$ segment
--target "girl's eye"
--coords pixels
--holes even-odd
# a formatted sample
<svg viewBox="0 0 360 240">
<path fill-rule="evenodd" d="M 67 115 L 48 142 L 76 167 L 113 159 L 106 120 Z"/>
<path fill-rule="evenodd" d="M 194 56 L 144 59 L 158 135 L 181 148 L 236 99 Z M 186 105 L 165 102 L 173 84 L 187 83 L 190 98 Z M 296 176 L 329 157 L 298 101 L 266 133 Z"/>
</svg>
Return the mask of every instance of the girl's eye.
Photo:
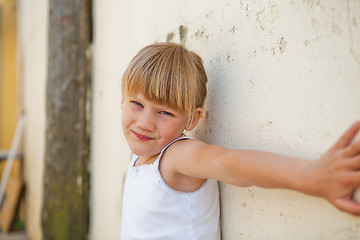
<svg viewBox="0 0 360 240">
<path fill-rule="evenodd" d="M 175 116 L 173 114 L 166 111 L 161 111 L 160 114 L 171 116 Z"/>
<path fill-rule="evenodd" d="M 131 101 L 131 103 L 137 106 L 142 107 L 144 106 L 140 103 L 136 101 Z"/>
</svg>

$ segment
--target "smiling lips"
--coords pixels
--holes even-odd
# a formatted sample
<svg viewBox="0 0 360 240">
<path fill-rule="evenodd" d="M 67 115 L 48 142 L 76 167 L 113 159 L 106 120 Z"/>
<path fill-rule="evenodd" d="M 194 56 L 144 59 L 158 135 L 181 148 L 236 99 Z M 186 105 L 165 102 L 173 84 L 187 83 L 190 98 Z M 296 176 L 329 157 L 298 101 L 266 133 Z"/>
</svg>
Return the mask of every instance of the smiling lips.
<svg viewBox="0 0 360 240">
<path fill-rule="evenodd" d="M 153 138 L 148 137 L 144 135 L 139 134 L 135 132 L 134 133 L 135 135 L 139 140 L 144 141 L 148 141 L 152 139 Z"/>
</svg>

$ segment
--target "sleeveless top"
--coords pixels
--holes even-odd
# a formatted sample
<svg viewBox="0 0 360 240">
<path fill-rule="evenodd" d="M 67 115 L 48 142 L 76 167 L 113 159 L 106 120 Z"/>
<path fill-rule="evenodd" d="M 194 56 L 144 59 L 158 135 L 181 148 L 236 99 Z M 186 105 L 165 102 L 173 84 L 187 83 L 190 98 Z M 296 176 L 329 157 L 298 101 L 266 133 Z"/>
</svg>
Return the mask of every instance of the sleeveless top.
<svg viewBox="0 0 360 240">
<path fill-rule="evenodd" d="M 163 179 L 159 170 L 159 163 L 166 149 L 173 143 L 179 140 L 187 139 L 190 137 L 183 137 L 173 141 L 163 149 L 156 160 L 151 164 L 146 164 L 136 167 L 135 162 L 139 157 L 134 155 L 129 166 L 124 188 L 122 218 L 122 225 L 121 240 L 128 240 L 142 239 L 151 240 L 220 240 L 220 227 L 219 214 L 220 212 L 218 182 L 212 179 L 207 179 L 198 190 L 189 193 L 177 191 L 168 186 Z"/>
</svg>

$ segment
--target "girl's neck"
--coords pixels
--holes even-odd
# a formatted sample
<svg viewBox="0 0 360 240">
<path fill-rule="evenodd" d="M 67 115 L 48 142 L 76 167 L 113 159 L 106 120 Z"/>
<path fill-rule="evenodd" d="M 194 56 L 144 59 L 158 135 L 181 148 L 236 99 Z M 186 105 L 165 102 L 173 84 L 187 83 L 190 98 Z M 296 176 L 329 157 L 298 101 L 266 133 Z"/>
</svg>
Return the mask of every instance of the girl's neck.
<svg viewBox="0 0 360 240">
<path fill-rule="evenodd" d="M 135 161 L 135 166 L 139 166 L 147 164 L 153 164 L 159 155 L 161 153 L 157 154 L 156 154 L 152 156 L 140 156 L 136 162 Z"/>
</svg>

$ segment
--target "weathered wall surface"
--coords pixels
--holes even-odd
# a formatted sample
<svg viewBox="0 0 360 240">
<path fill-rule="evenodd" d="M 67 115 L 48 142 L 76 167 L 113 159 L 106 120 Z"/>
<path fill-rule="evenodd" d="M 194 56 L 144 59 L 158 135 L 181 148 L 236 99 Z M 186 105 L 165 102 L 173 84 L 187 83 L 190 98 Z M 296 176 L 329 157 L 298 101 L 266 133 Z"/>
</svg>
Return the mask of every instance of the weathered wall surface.
<svg viewBox="0 0 360 240">
<path fill-rule="evenodd" d="M 213 143 L 232 148 L 248 148 L 266 150 L 304 158 L 316 159 L 327 149 L 354 120 L 360 118 L 360 2 L 352 0 L 342 1 L 186 1 L 134 1 L 97 1 L 95 9 L 95 94 L 93 154 L 93 198 L 92 239 L 100 239 L 105 233 L 114 238 L 119 236 L 120 226 L 120 206 L 123 174 L 128 161 L 128 151 L 120 132 L 120 95 L 119 82 L 123 71 L 133 55 L 142 47 L 153 42 L 168 41 L 180 42 L 202 56 L 209 76 L 209 95 L 206 106 L 208 113 L 207 119 L 194 131 L 194 135 L 209 143 Z M 285 190 L 267 190 L 256 188 L 238 188 L 221 183 L 222 225 L 224 239 L 358 239 L 360 235 L 360 220 L 337 210 L 324 200 Z"/>
<path fill-rule="evenodd" d="M 31 240 L 42 240 L 41 225 L 41 213 L 43 193 L 43 182 L 45 131 L 45 88 L 47 65 L 47 23 L 48 19 L 47 10 L 48 5 L 46 0 L 36 0 L 32 1 L 22 0 L 18 0 L 18 28 L 19 32 L 18 37 L 18 60 L 19 78 L 22 90 L 23 109 L 26 115 L 26 121 L 24 133 L 24 172 L 26 184 L 26 230 Z"/>
<path fill-rule="evenodd" d="M 202 1 L 128 0 L 116 1 L 102 0 L 94 2 L 94 75 L 91 177 L 91 239 L 120 239 L 122 186 L 130 154 L 121 132 L 120 81 L 122 74 L 132 57 L 145 45 L 160 41 L 173 41 L 182 43 L 202 56 L 209 76 L 209 96 L 206 103 L 207 119 L 202 121 L 193 134 L 207 142 L 234 148 L 248 148 L 266 150 L 304 158 L 317 159 L 360 114 L 360 2 L 355 0 L 341 1 L 308 0 L 304 1 Z M 268 190 L 257 188 L 240 188 L 221 184 L 222 221 L 223 239 L 360 239 L 360 220 L 337 210 L 324 200 L 285 190 Z M 20 74 L 24 87 L 24 106 L 28 116 L 25 137 L 26 176 L 27 182 L 28 230 L 32 239 L 40 239 L 40 221 L 44 135 L 44 86 L 46 74 L 46 43 L 47 1 L 19 1 L 20 47 Z"/>
</svg>

